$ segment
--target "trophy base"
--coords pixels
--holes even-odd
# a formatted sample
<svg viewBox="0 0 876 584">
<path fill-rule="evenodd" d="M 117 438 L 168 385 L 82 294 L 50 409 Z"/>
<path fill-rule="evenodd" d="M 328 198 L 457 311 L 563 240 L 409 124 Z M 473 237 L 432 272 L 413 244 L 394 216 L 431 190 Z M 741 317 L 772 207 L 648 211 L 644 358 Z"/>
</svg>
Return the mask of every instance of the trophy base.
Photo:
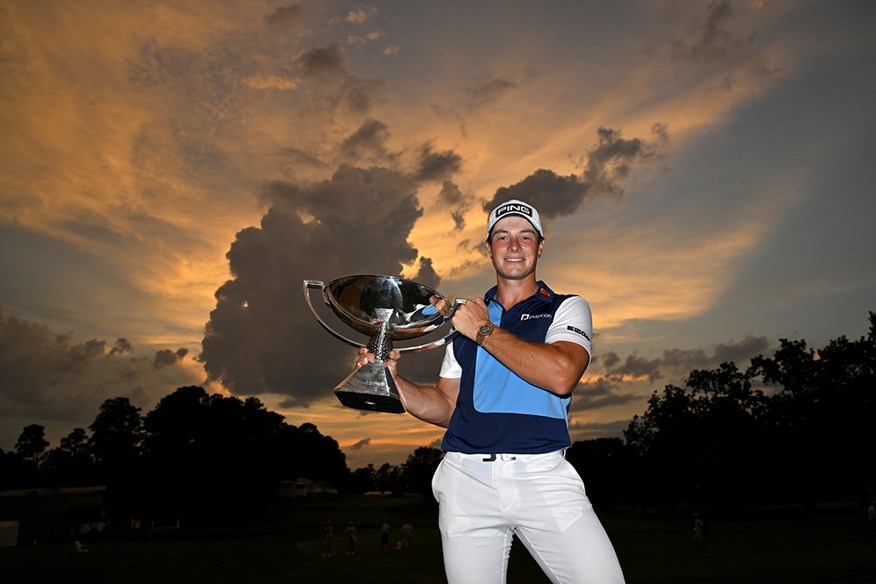
<svg viewBox="0 0 876 584">
<path fill-rule="evenodd" d="M 381 361 L 367 363 L 355 370 L 335 388 L 335 395 L 344 406 L 356 409 L 389 413 L 404 413 L 405 409 L 401 402 L 399 394 L 391 375 Z"/>
</svg>

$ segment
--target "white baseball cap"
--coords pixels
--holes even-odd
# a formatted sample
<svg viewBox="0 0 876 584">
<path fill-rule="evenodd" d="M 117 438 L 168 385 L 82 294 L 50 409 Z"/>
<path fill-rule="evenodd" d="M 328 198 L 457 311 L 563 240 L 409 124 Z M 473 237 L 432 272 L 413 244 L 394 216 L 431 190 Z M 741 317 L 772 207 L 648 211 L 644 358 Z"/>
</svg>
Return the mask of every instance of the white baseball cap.
<svg viewBox="0 0 876 584">
<path fill-rule="evenodd" d="M 544 237 L 541 223 L 538 211 L 531 205 L 525 202 L 515 199 L 500 204 L 492 210 L 489 216 L 488 225 L 488 237 L 489 237 L 495 224 L 500 220 L 506 217 L 515 215 L 523 217 L 529 221 L 537 231 L 540 237 Z"/>
</svg>

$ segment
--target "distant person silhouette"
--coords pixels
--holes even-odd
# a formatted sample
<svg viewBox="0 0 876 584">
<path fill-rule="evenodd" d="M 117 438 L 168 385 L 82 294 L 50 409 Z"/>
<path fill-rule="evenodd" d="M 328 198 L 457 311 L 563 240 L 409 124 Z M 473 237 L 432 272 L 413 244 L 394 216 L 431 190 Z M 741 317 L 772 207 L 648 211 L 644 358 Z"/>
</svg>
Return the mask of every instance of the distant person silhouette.
<svg viewBox="0 0 876 584">
<path fill-rule="evenodd" d="M 334 532 L 334 528 L 331 521 L 327 520 L 324 526 L 324 535 L 323 558 L 330 558 L 332 554 L 332 543 Z"/>
<path fill-rule="evenodd" d="M 693 541 L 700 558 L 704 558 L 707 556 L 706 545 L 706 538 L 707 528 L 699 513 L 694 512 L 693 515 L 694 522 L 693 527 Z"/>
<path fill-rule="evenodd" d="M 406 556 L 410 556 L 411 552 L 411 546 L 413 531 L 413 527 L 408 521 L 400 528 L 400 540 L 398 549 L 404 551 Z"/>
<path fill-rule="evenodd" d="M 389 544 L 390 526 L 385 519 L 381 519 L 381 531 L 379 543 L 379 548 L 381 552 L 386 549 L 390 549 Z"/>
<path fill-rule="evenodd" d="M 870 505 L 868 509 L 868 521 L 869 527 L 868 542 L 871 543 L 876 535 L 876 501 L 871 501 Z"/>
<path fill-rule="evenodd" d="M 352 520 L 350 520 L 345 530 L 347 538 L 347 542 L 346 555 L 355 555 L 356 551 L 357 537 L 357 530 Z"/>
</svg>

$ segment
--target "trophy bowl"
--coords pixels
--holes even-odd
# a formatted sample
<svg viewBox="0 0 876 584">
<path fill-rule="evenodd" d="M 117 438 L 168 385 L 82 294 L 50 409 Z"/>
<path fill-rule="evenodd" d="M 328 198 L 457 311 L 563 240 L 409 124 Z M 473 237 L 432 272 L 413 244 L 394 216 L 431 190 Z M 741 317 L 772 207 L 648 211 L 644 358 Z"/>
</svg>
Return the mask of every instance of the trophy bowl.
<svg viewBox="0 0 876 584">
<path fill-rule="evenodd" d="M 436 291 L 424 285 L 398 277 L 374 275 L 352 275 L 335 279 L 326 284 L 317 280 L 304 280 L 304 292 L 307 303 L 320 325 L 339 340 L 356 348 L 365 347 L 376 356 L 376 360 L 355 369 L 335 387 L 335 395 L 343 405 L 357 409 L 395 413 L 405 412 L 398 390 L 385 363 L 394 341 L 416 339 L 437 330 L 449 321 L 456 309 L 464 300 L 452 302 Z M 337 332 L 324 321 L 313 306 L 310 291 L 317 288 L 322 291 L 324 302 L 340 320 L 353 329 L 369 337 L 367 345 L 354 341 Z M 399 352 L 418 352 L 441 346 L 454 337 L 456 332 L 452 331 L 442 339 L 420 345 L 394 348 Z"/>
</svg>

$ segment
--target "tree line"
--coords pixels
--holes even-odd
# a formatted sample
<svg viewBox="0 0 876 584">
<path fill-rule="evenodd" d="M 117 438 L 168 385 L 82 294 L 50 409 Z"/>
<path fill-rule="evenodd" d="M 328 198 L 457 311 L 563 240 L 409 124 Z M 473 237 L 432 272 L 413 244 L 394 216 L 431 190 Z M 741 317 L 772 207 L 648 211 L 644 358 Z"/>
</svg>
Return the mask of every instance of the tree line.
<svg viewBox="0 0 876 584">
<path fill-rule="evenodd" d="M 873 496 L 876 474 L 872 460 L 876 439 L 872 426 L 876 416 L 876 314 L 871 312 L 869 334 L 855 341 L 840 336 L 816 351 L 803 342 L 783 339 L 774 355 L 754 357 L 746 370 L 729 361 L 712 370 L 692 370 L 682 385 L 670 385 L 651 395 L 645 413 L 634 417 L 621 438 L 603 438 L 575 443 L 566 455 L 585 480 L 590 498 L 600 506 L 654 504 L 671 508 L 680 505 L 731 509 L 763 503 L 794 503 L 811 507 L 822 501 L 856 497 L 862 504 Z M 207 393 L 202 387 L 188 386 L 167 395 L 145 416 L 124 396 L 105 400 L 89 429 L 76 428 L 51 450 L 42 425 L 25 426 L 12 452 L 0 452 L 0 490 L 38 487 L 106 485 L 105 508 L 110 520 L 129 521 L 132 516 L 170 516 L 201 524 L 215 519 L 220 508 L 224 519 L 256 509 L 276 495 L 279 482 L 303 477 L 329 483 L 346 492 L 384 491 L 429 493 L 432 473 L 442 458 L 439 449 L 418 447 L 400 467 L 387 464 L 350 470 L 338 443 L 311 424 L 290 425 L 254 397 L 243 399 Z"/>
</svg>

